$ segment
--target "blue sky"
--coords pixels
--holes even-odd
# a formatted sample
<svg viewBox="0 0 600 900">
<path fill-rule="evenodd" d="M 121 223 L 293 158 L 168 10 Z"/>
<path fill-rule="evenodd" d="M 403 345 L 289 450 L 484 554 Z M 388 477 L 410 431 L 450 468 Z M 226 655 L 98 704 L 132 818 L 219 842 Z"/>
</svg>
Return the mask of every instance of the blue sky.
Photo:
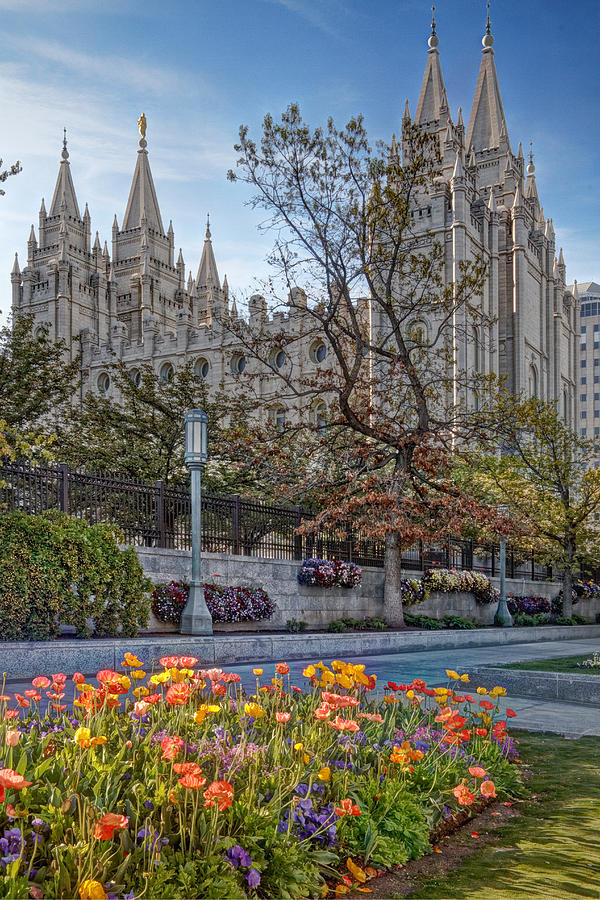
<svg viewBox="0 0 600 900">
<path fill-rule="evenodd" d="M 10 271 L 16 249 L 23 264 L 30 225 L 36 223 L 41 197 L 51 198 L 58 168 L 63 125 L 67 126 L 71 166 L 80 207 L 89 202 L 93 230 L 109 241 L 113 216 L 122 221 L 136 157 L 138 116 L 143 109 L 148 119 L 148 150 L 164 222 L 173 219 L 176 246 L 195 275 L 201 252 L 208 211 L 220 275 L 227 273 L 232 290 L 249 292 L 268 271 L 264 261 L 271 238 L 257 232 L 260 214 L 248 208 L 246 188 L 226 182 L 226 172 L 235 162 L 234 144 L 239 124 L 246 123 L 256 135 L 265 112 L 279 113 L 292 101 L 298 101 L 308 122 L 317 125 L 332 115 L 340 123 L 362 112 L 371 138 L 388 140 L 399 127 L 406 96 L 414 113 L 424 69 L 431 3 L 419 0 L 170 0 L 0 0 L 0 154 L 7 163 L 20 158 L 24 172 L 5 183 L 6 196 L 0 199 L 0 319 L 10 307 Z M 600 29 L 600 4 L 595 0 L 532 0 L 518 3 L 494 0 L 491 8 L 497 69 L 513 149 L 533 141 L 539 194 L 547 216 L 553 216 L 559 246 L 564 246 L 568 280 L 600 280 L 600 130 L 599 71 L 595 47 Z M 436 5 L 441 58 L 453 118 L 461 104 L 467 120 L 477 77 L 485 18 L 485 0 L 440 0 Z"/>
</svg>

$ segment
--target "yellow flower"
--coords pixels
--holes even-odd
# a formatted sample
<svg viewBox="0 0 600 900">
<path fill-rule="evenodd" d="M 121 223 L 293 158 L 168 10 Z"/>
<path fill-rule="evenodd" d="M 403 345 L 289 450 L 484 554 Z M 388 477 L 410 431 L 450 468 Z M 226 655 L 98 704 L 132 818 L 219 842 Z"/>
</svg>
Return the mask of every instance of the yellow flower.
<svg viewBox="0 0 600 900">
<path fill-rule="evenodd" d="M 303 743 L 298 743 L 294 744 L 294 750 L 299 751 L 303 749 Z"/>
<path fill-rule="evenodd" d="M 393 695 L 384 695 L 384 702 L 388 703 L 389 704 L 396 704 L 400 701 Z"/>
<path fill-rule="evenodd" d="M 244 704 L 244 709 L 247 715 L 251 716 L 254 718 L 262 718 L 265 714 L 265 712 L 259 704 L 254 702 Z"/>
<path fill-rule="evenodd" d="M 211 713 L 215 713 L 220 711 L 221 707 L 217 704 L 202 704 L 194 714 L 193 717 L 194 721 L 198 724 L 202 723 L 207 714 Z M 257 704 L 252 704 L 255 706 Z"/>
<path fill-rule="evenodd" d="M 169 670 L 164 672 L 158 673 L 150 677 L 150 682 L 154 684 L 161 684 L 166 683 L 171 678 Z"/>
<path fill-rule="evenodd" d="M 442 687 L 433 688 L 436 695 L 443 696 L 447 696 L 449 692 L 447 688 Z"/>
<path fill-rule="evenodd" d="M 320 781 L 329 782 L 331 779 L 331 771 L 329 767 L 324 767 L 319 770 L 318 777 Z"/>
<path fill-rule="evenodd" d="M 310 665 L 304 669 L 302 673 L 304 677 L 309 677 L 309 678 L 315 675 L 316 671 L 315 666 L 311 665 Z"/>
<path fill-rule="evenodd" d="M 415 695 L 414 691 L 411 689 L 406 692 L 406 697 L 409 699 L 413 699 Z"/>
<path fill-rule="evenodd" d="M 354 678 L 356 682 L 363 685 L 367 685 L 370 683 L 369 678 L 363 671 L 357 671 L 355 666 Z"/>
<path fill-rule="evenodd" d="M 344 674 L 338 673 L 335 677 L 338 684 L 343 687 L 349 689 L 353 687 L 353 680 Z"/>
<path fill-rule="evenodd" d="M 469 683 L 469 675 L 466 673 L 460 676 L 460 681 L 464 683 Z"/>
<path fill-rule="evenodd" d="M 459 677 L 458 673 L 453 670 L 446 670 L 446 674 L 448 678 L 454 680 L 458 680 L 460 676 Z"/>
<path fill-rule="evenodd" d="M 488 726 L 492 723 L 492 719 L 487 713 L 483 713 L 481 717 L 484 724 Z"/>
<path fill-rule="evenodd" d="M 86 748 L 90 746 L 90 741 L 91 733 L 89 728 L 84 727 L 80 727 L 75 733 L 74 738 L 75 742 L 81 747 Z"/>
<path fill-rule="evenodd" d="M 84 880 L 78 890 L 80 900 L 107 900 L 107 895 L 101 883 L 94 880 Z"/>
<path fill-rule="evenodd" d="M 306 753 L 303 755 L 303 759 L 304 763 L 308 765 L 310 762 L 310 757 L 308 753 Z"/>
<path fill-rule="evenodd" d="M 131 679 L 126 675 L 122 675 L 124 676 L 120 676 L 119 681 L 122 686 L 128 690 L 131 686 Z"/>
<path fill-rule="evenodd" d="M 485 695 L 488 693 L 486 688 L 482 687 L 478 687 L 477 689 L 477 693 L 481 695 Z"/>
<path fill-rule="evenodd" d="M 506 696 L 507 692 L 505 688 L 500 686 L 494 686 L 488 695 L 495 697 Z"/>
<path fill-rule="evenodd" d="M 324 670 L 322 674 L 322 684 L 326 685 L 335 684 L 336 678 L 343 677 L 341 676 L 336 676 L 328 670 Z"/>
<path fill-rule="evenodd" d="M 136 669 L 131 671 L 131 678 L 136 679 L 134 680 L 139 680 L 143 679 L 146 675 L 146 672 L 140 669 Z"/>
<path fill-rule="evenodd" d="M 342 671 L 346 668 L 346 664 L 343 662 L 339 660 L 334 660 L 331 664 L 331 668 L 335 671 Z"/>
<path fill-rule="evenodd" d="M 277 688 L 281 689 L 283 686 L 283 682 L 281 678 L 277 678 L 275 677 L 271 679 L 271 681 L 272 685 Z"/>
<path fill-rule="evenodd" d="M 75 686 L 76 689 L 80 691 L 85 691 L 89 692 L 94 690 L 93 686 L 84 682 L 85 683 L 77 683 Z"/>
<path fill-rule="evenodd" d="M 320 662 L 316 664 L 316 668 L 322 671 L 328 668 L 327 667 L 323 662 L 322 659 Z"/>
<path fill-rule="evenodd" d="M 135 688 L 132 692 L 135 697 L 139 699 L 149 694 L 148 688 L 144 686 L 140 686 Z"/>
<path fill-rule="evenodd" d="M 143 666 L 143 664 L 136 655 L 129 652 L 125 652 L 124 657 L 124 661 L 120 664 L 124 667 L 131 667 L 135 668 Z"/>
<path fill-rule="evenodd" d="M 253 674 L 258 677 L 262 675 L 263 673 L 263 669 L 261 668 L 254 668 L 253 670 Z"/>
<path fill-rule="evenodd" d="M 91 738 L 90 742 L 90 746 L 94 746 L 101 745 L 107 742 L 107 737 L 105 736 L 99 736 Z"/>
</svg>

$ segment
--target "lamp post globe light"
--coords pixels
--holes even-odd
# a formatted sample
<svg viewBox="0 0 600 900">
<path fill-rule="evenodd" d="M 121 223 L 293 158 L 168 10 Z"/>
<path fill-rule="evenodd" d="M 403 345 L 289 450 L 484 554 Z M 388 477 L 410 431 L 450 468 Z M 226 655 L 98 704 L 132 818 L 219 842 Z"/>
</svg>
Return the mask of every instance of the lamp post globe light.
<svg viewBox="0 0 600 900">
<path fill-rule="evenodd" d="M 205 602 L 201 563 L 202 522 L 201 517 L 201 472 L 207 461 L 208 427 L 208 418 L 203 410 L 189 410 L 185 416 L 185 461 L 190 470 L 191 478 L 191 522 L 192 552 L 192 571 L 188 601 L 182 613 L 180 630 L 183 634 L 206 635 L 213 633 L 212 619 Z"/>
<path fill-rule="evenodd" d="M 500 555 L 499 566 L 500 570 L 499 575 L 500 582 L 499 589 L 499 599 L 497 608 L 494 619 L 494 624 L 504 627 L 509 627 L 513 626 L 513 619 L 508 609 L 506 598 L 506 586 L 505 582 L 506 574 L 506 535 L 502 533 L 500 536 Z M 510 513 L 509 506 L 498 506 L 498 514 L 507 519 Z"/>
</svg>

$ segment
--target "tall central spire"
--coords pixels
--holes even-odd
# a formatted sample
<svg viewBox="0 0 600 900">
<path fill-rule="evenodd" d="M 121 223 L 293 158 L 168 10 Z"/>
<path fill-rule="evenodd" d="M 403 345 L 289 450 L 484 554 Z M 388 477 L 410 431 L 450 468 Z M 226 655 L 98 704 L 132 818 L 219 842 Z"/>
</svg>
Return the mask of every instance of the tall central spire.
<svg viewBox="0 0 600 900">
<path fill-rule="evenodd" d="M 500 148 L 503 143 L 508 144 L 508 131 L 495 67 L 493 46 L 494 38 L 492 33 L 488 2 L 486 29 L 482 41 L 483 47 L 481 64 L 472 108 L 467 131 L 466 143 L 467 148 L 472 147 L 476 151 Z"/>
<path fill-rule="evenodd" d="M 123 230 L 127 230 L 141 225 L 143 218 L 149 226 L 161 234 L 165 234 L 148 159 L 147 142 L 145 138 L 146 128 L 146 120 L 143 113 L 139 121 L 144 123 L 140 127 L 140 134 L 139 147 L 136 165 L 125 214 L 123 224 Z"/>
<path fill-rule="evenodd" d="M 429 47 L 425 71 L 415 115 L 415 125 L 422 125 L 439 121 L 443 116 L 448 114 L 448 106 L 445 86 L 442 73 L 438 48 L 439 40 L 436 30 L 435 7 L 432 5 L 432 13 L 431 30 L 428 42 Z"/>
</svg>

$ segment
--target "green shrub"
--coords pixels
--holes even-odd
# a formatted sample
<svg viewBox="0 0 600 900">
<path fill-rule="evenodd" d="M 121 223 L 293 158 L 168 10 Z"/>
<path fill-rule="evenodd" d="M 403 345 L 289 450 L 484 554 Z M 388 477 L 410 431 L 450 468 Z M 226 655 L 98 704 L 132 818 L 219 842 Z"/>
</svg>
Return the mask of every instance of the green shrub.
<svg viewBox="0 0 600 900">
<path fill-rule="evenodd" d="M 332 620 L 328 625 L 328 632 L 335 633 L 342 633 L 346 631 L 347 627 L 343 620 Z"/>
<path fill-rule="evenodd" d="M 50 640 L 59 634 L 59 624 L 75 626 L 78 636 L 88 636 L 90 619 L 98 636 L 121 635 L 132 638 L 148 622 L 150 602 L 146 593 L 151 586 L 143 571 L 133 548 L 123 550 L 117 545 L 122 536 L 116 527 L 104 524 L 89 525 L 83 521 L 56 511 L 37 516 L 17 511 L 0 516 L 0 640 Z"/>
<path fill-rule="evenodd" d="M 472 621 L 459 616 L 451 615 L 445 615 L 442 620 L 446 628 L 451 629 L 468 630 L 478 628 L 477 624 Z"/>
<path fill-rule="evenodd" d="M 307 623 L 302 620 L 290 619 L 286 621 L 286 628 L 288 632 L 293 633 L 297 633 L 304 632 L 307 627 Z"/>
<path fill-rule="evenodd" d="M 444 616 L 442 619 L 438 619 L 423 615 L 416 615 L 404 614 L 405 624 L 411 627 L 416 627 L 428 630 L 458 629 L 462 630 L 478 628 L 477 624 L 462 617 L 451 615 Z"/>
</svg>

